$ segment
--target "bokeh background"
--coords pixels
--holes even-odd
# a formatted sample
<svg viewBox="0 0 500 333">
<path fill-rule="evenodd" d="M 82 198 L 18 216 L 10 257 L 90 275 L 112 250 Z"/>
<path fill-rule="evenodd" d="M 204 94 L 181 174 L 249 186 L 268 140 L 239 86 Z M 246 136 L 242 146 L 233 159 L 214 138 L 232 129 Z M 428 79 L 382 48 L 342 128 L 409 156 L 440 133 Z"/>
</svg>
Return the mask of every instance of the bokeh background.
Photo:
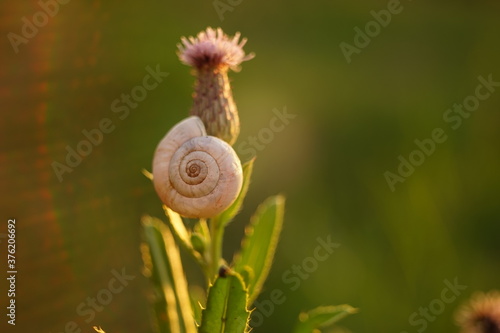
<svg viewBox="0 0 500 333">
<path fill-rule="evenodd" d="M 289 332 L 299 312 L 319 305 L 349 303 L 361 311 L 343 321 L 334 332 L 416 332 L 418 327 L 409 324 L 409 316 L 440 296 L 446 278 L 469 287 L 428 325 L 427 332 L 456 332 L 452 313 L 473 291 L 499 288 L 500 223 L 500 90 L 495 92 L 455 130 L 443 121 L 443 112 L 475 92 L 479 75 L 500 81 L 499 8 L 498 1 L 401 1 L 402 11 L 348 64 L 338 45 L 342 42 L 353 44 L 355 26 L 362 28 L 373 19 L 369 11 L 387 9 L 387 1 L 239 1 L 220 17 L 211 1 L 72 1 L 60 5 L 58 13 L 15 53 L 7 35 L 10 31 L 20 36 L 24 17 L 30 20 L 41 8 L 37 1 L 1 1 L 0 110 L 0 180 L 1 234 L 6 232 L 7 218 L 17 218 L 17 326 L 8 326 L 2 313 L 1 332 L 65 332 L 66 323 L 74 321 L 83 332 L 92 332 L 92 325 L 100 325 L 110 333 L 151 332 L 148 302 L 148 281 L 141 273 L 139 217 L 144 213 L 162 217 L 161 205 L 150 183 L 140 172 L 150 166 L 155 145 L 171 126 L 186 116 L 190 106 L 193 80 L 188 67 L 179 63 L 175 50 L 181 36 L 192 35 L 209 26 L 221 26 L 229 35 L 239 31 L 250 40 L 244 48 L 257 54 L 255 59 L 243 64 L 242 72 L 230 74 L 243 128 L 236 147 L 268 126 L 276 108 L 297 116 L 258 153 L 252 185 L 243 211 L 227 231 L 224 256 L 230 260 L 241 239 L 243 227 L 259 203 L 270 194 L 283 193 L 288 197 L 285 225 L 273 267 L 260 300 L 268 299 L 271 289 L 283 289 L 286 299 L 254 332 Z M 441 127 L 449 138 L 392 192 L 383 176 L 386 171 L 397 172 L 399 154 L 407 157 L 416 148 L 414 140 L 429 138 L 433 129 Z M 74 148 L 84 137 L 81 131 L 96 128 L 103 117 L 111 119 L 115 127 L 88 156 L 59 182 L 52 168 L 53 161 L 64 163 L 67 145 Z M 111 102 L 141 83 L 148 67 L 158 66 L 170 75 L 122 120 L 111 109 Z M 318 238 L 329 236 L 341 246 L 292 292 L 282 278 L 283 273 L 313 254 Z M 123 270 L 136 278 L 89 322 L 75 311 L 78 306 L 107 286 L 114 270 Z M 6 241 L 1 237 L 1 271 L 6 270 Z M 5 310 L 7 284 L 1 278 L 0 305 Z M 197 282 L 199 271 L 190 267 L 189 278 Z"/>
</svg>

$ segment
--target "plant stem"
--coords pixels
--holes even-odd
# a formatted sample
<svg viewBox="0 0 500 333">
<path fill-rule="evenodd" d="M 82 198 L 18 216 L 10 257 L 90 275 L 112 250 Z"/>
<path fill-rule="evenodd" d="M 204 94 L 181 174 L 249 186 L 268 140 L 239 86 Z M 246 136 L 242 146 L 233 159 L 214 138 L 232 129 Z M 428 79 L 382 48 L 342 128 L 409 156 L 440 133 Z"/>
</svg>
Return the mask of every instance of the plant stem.
<svg viewBox="0 0 500 333">
<path fill-rule="evenodd" d="M 224 227 L 220 225 L 220 224 L 217 218 L 212 218 L 214 219 L 210 219 L 210 225 L 211 241 L 210 245 L 211 269 L 209 270 L 211 275 L 208 279 L 213 282 L 218 273 L 220 262 L 222 258 L 222 247 L 223 241 Z"/>
<path fill-rule="evenodd" d="M 200 262 L 201 267 L 204 274 L 207 285 L 209 288 L 211 281 L 211 275 L 212 275 L 211 271 L 212 267 L 211 260 L 212 254 L 211 256 L 212 241 L 209 227 L 205 218 L 200 218 L 198 224 L 199 228 L 199 232 L 201 233 L 205 240 L 207 245 L 210 250 L 205 249 L 203 256 Z"/>
</svg>

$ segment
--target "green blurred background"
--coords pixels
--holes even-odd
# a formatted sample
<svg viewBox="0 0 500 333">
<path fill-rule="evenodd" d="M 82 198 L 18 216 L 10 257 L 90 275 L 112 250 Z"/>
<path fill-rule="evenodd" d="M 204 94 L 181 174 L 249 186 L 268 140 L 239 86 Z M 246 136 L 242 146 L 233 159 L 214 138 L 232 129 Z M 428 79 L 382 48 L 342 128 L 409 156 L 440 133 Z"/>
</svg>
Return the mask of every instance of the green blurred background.
<svg viewBox="0 0 500 333">
<path fill-rule="evenodd" d="M 254 332 L 289 332 L 299 312 L 319 305 L 349 303 L 361 311 L 341 322 L 339 332 L 416 332 L 418 327 L 409 325 L 408 317 L 440 296 L 446 278 L 469 287 L 428 326 L 427 332 L 456 332 L 452 318 L 455 308 L 475 290 L 498 288 L 500 269 L 500 175 L 500 91 L 494 92 L 456 131 L 443 121 L 443 112 L 475 92 L 479 75 L 500 81 L 499 1 L 402 1 L 403 10 L 348 64 L 339 47 L 340 42 L 353 43 L 354 27 L 362 27 L 373 18 L 369 11 L 387 9 L 387 1 L 241 1 L 220 19 L 211 1 L 70 1 L 15 53 L 7 36 L 10 31 L 20 35 L 24 17 L 31 19 L 41 8 L 37 1 L 1 1 L 0 174 L 2 223 L 0 233 L 5 233 L 7 218 L 14 217 L 17 222 L 18 307 L 17 326 L 7 326 L 2 312 L 2 332 L 64 332 L 67 322 L 75 321 L 82 332 L 91 332 L 93 324 L 102 326 L 108 333 L 150 332 L 148 280 L 141 275 L 139 220 L 142 214 L 163 215 L 151 183 L 141 173 L 141 168 L 150 168 L 154 147 L 167 130 L 187 114 L 194 80 L 188 67 L 179 63 L 175 51 L 181 36 L 192 35 L 209 26 L 221 26 L 229 35 L 239 31 L 250 40 L 244 50 L 256 52 L 256 58 L 246 63 L 240 73 L 231 73 L 234 95 L 240 111 L 242 133 L 235 147 L 268 126 L 275 108 L 297 116 L 258 153 L 253 182 L 243 211 L 227 231 L 224 256 L 229 260 L 241 239 L 244 224 L 265 197 L 282 192 L 288 197 L 285 224 L 275 262 L 260 300 L 266 300 L 275 287 L 284 291 L 286 299 Z M 442 127 L 448 137 L 404 183 L 397 183 L 393 193 L 383 177 L 385 171 L 397 172 L 399 154 L 407 157 L 416 147 L 413 140 L 429 138 L 433 128 Z M 82 130 L 96 128 L 103 117 L 111 119 L 116 128 L 59 183 L 51 165 L 55 161 L 64 163 L 67 145 L 74 148 L 83 137 Z M 141 83 L 148 67 L 159 67 L 170 75 L 122 121 L 111 109 L 111 102 Z M 292 292 L 282 278 L 283 273 L 313 254 L 318 237 L 327 237 L 342 245 Z M 124 269 L 136 278 L 88 323 L 75 309 L 108 285 L 113 271 Z M 0 304 L 5 310 L 7 285 L 2 278 Z M 5 238 L 0 238 L 2 272 L 5 266 Z M 199 280 L 199 271 L 190 267 L 188 279 Z"/>
</svg>

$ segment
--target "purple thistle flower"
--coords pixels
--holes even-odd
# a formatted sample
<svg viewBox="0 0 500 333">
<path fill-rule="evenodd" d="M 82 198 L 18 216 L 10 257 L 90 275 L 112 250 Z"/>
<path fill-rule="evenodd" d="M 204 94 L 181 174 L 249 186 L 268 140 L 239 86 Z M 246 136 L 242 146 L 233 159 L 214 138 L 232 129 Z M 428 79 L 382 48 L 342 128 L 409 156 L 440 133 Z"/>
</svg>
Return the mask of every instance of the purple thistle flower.
<svg viewBox="0 0 500 333">
<path fill-rule="evenodd" d="M 238 112 L 233 99 L 231 88 L 227 74 L 229 69 L 239 72 L 241 63 L 253 58 L 255 54 L 245 54 L 243 47 L 247 41 L 244 37 L 240 42 L 240 33 L 236 33 L 232 38 L 224 34 L 221 28 L 213 29 L 209 27 L 204 31 L 200 32 L 196 37 L 181 38 L 182 44 L 178 44 L 178 55 L 181 62 L 194 68 L 194 74 L 197 78 L 195 85 L 195 91 L 193 95 L 193 105 L 189 114 L 201 118 L 207 130 L 207 134 L 218 137 L 231 144 L 235 142 L 239 134 L 240 128 Z"/>
<path fill-rule="evenodd" d="M 228 67 L 235 71 L 239 71 L 239 65 L 244 61 L 250 60 L 255 56 L 253 53 L 245 55 L 243 48 L 247 41 L 246 37 L 239 41 L 241 33 L 237 32 L 232 39 L 224 33 L 221 28 L 213 29 L 209 27 L 204 31 L 198 33 L 197 37 L 181 38 L 182 44 L 178 44 L 178 54 L 181 61 L 185 64 L 193 67 L 197 69 L 202 69 L 207 67 L 213 69 L 220 67 Z"/>
</svg>

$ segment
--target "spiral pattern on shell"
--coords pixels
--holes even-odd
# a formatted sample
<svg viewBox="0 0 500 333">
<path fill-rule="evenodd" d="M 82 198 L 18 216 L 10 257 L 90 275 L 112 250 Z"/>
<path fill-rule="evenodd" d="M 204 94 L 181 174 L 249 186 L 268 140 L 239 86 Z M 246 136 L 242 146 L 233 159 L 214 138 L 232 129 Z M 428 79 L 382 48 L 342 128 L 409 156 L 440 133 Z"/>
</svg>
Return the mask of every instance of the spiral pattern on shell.
<svg viewBox="0 0 500 333">
<path fill-rule="evenodd" d="M 240 160 L 231 146 L 222 140 L 212 136 L 207 136 L 204 126 L 200 118 L 194 116 L 185 119 L 173 127 L 160 142 L 156 150 L 153 161 L 153 181 L 155 189 L 163 203 L 184 217 L 203 218 L 210 218 L 222 212 L 232 204 L 239 194 L 242 184 L 242 170 Z"/>
</svg>

